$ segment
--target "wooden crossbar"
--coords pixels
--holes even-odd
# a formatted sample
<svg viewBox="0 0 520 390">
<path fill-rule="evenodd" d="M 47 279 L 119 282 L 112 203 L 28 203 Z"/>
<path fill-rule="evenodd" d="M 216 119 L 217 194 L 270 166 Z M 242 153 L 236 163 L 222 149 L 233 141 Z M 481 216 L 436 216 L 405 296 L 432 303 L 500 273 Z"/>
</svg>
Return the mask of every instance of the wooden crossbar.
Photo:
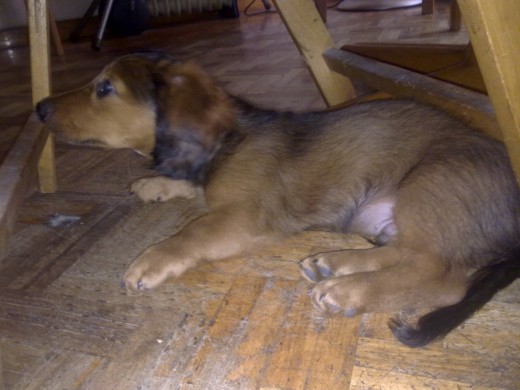
<svg viewBox="0 0 520 390">
<path fill-rule="evenodd" d="M 5 158 L 0 168 L 0 258 L 6 255 L 8 238 L 16 221 L 17 211 L 25 196 L 30 185 L 35 182 L 37 174 L 37 164 L 48 137 L 43 125 L 38 119 L 35 114 L 32 114 L 27 121 L 15 143 Z"/>
<path fill-rule="evenodd" d="M 497 139 L 502 139 L 502 134 L 496 120 L 493 108 L 489 99 L 486 95 L 476 92 L 411 71 L 339 49 L 331 48 L 324 53 L 324 58 L 331 69 L 347 77 L 360 80 L 380 91 L 386 92 L 396 97 L 409 98 L 438 107 L 443 110 L 486 132 Z"/>
</svg>

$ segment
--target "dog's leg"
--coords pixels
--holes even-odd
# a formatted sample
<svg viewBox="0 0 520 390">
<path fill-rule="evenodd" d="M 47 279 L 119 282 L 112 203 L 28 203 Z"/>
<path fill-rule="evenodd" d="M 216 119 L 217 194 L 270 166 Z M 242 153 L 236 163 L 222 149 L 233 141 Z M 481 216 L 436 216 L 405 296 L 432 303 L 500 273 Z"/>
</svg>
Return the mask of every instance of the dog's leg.
<svg viewBox="0 0 520 390">
<path fill-rule="evenodd" d="M 163 202 L 175 198 L 184 198 L 191 199 L 197 196 L 198 193 L 202 191 L 201 188 L 186 180 L 174 180 L 164 176 L 152 176 L 138 179 L 131 183 L 130 190 L 133 193 L 144 202 Z"/>
<path fill-rule="evenodd" d="M 254 221 L 258 220 L 255 215 L 251 215 L 239 207 L 218 211 L 203 216 L 195 220 L 174 236 L 146 249 L 130 266 L 124 277 L 125 286 L 130 290 L 151 289 L 156 287 L 169 277 L 177 277 L 203 260 L 212 261 L 223 259 L 240 253 L 252 248 L 270 238 L 270 233 L 260 231 Z"/>
<path fill-rule="evenodd" d="M 466 289 L 463 275 L 457 275 L 455 270 L 447 271 L 441 261 L 432 255 L 398 248 L 393 248 L 399 255 L 395 265 L 377 271 L 357 273 L 328 279 L 317 283 L 311 293 L 313 303 L 322 310 L 331 313 L 341 313 L 346 316 L 351 316 L 365 312 L 393 312 L 408 309 L 443 306 L 455 303 L 462 299 Z M 387 262 L 383 259 L 382 264 Z"/>
<path fill-rule="evenodd" d="M 318 282 L 326 278 L 335 277 L 363 272 L 376 271 L 392 266 L 399 262 L 401 255 L 399 249 L 391 246 L 368 249 L 353 249 L 319 253 L 303 259 L 300 263 L 301 272 L 304 277 L 311 282 Z"/>
</svg>

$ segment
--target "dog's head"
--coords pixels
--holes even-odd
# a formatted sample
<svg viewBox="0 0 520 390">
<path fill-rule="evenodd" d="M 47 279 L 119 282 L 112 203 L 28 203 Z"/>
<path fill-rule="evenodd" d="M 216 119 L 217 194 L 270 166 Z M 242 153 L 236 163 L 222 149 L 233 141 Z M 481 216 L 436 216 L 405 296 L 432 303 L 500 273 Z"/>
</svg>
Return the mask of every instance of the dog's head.
<svg viewBox="0 0 520 390">
<path fill-rule="evenodd" d="M 60 138 L 70 143 L 99 145 L 110 148 L 130 148 L 144 155 L 153 156 L 158 170 L 165 175 L 195 181 L 200 180 L 205 165 L 216 153 L 225 134 L 231 127 L 234 115 L 231 99 L 210 76 L 194 63 L 180 63 L 161 53 L 146 53 L 125 56 L 106 66 L 98 76 L 85 87 L 42 100 L 37 106 L 38 115 L 48 128 Z"/>
<path fill-rule="evenodd" d="M 157 101 L 157 120 L 156 139 L 153 155 L 156 168 L 160 173 L 176 179 L 182 179 L 198 182 L 202 180 L 208 163 L 218 151 L 226 134 L 232 129 L 234 117 L 234 107 L 231 99 L 215 82 L 210 76 L 194 63 L 163 63 L 158 67 L 156 75 Z"/>
<path fill-rule="evenodd" d="M 112 148 L 130 148 L 149 156 L 154 146 L 155 112 L 155 89 L 152 76 L 154 69 L 160 61 L 166 59 L 164 55 L 150 53 L 124 56 L 105 67 L 99 75 L 87 85 L 82 88 L 47 98 L 38 103 L 37 110 L 40 118 L 57 137 L 71 143 L 97 145 Z"/>
</svg>

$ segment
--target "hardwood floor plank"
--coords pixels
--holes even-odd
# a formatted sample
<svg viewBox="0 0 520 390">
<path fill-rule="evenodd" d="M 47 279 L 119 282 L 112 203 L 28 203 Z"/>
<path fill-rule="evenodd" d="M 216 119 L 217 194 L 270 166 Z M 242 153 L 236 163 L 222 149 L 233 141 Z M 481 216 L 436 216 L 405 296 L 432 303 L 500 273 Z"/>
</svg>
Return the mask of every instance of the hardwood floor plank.
<svg viewBox="0 0 520 390">
<path fill-rule="evenodd" d="M 295 299 L 280 332 L 280 339 L 278 347 L 271 353 L 271 357 L 262 386 L 267 388 L 316 389 L 339 389 L 348 388 L 355 355 L 360 318 L 349 319 L 323 316 L 315 311 L 303 289 L 298 289 Z"/>
<path fill-rule="evenodd" d="M 408 348 L 396 344 L 392 341 L 379 340 L 370 338 L 360 338 L 357 351 L 355 367 L 351 385 L 366 388 L 379 387 L 382 383 L 386 389 L 401 384 L 406 387 L 424 387 L 445 388 L 458 383 L 463 387 L 480 386 L 486 388 L 498 387 L 505 389 L 514 389 L 518 383 L 518 368 L 515 362 L 516 355 L 512 355 L 503 360 L 480 351 L 458 350 L 438 345 L 413 350 L 412 354 Z M 476 371 L 474 367 L 480 367 L 483 371 Z"/>
<path fill-rule="evenodd" d="M 193 355 L 191 360 L 184 370 L 185 374 L 181 376 L 177 385 L 181 388 L 209 388 L 213 386 L 217 387 L 231 384 L 225 378 L 237 362 L 237 358 L 234 351 L 244 336 L 249 322 L 249 317 L 266 283 L 266 278 L 256 276 L 236 277 L 233 284 L 223 299 L 215 317 L 211 319 L 206 333 L 201 341 L 201 348 Z M 165 377 L 175 377 L 171 364 Z M 167 383 L 172 384 L 171 378 Z"/>
</svg>

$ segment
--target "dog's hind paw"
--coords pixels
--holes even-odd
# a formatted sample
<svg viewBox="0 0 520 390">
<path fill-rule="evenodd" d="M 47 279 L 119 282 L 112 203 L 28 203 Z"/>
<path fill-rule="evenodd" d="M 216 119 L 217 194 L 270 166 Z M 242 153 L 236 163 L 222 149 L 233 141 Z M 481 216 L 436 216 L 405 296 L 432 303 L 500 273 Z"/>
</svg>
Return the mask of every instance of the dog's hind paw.
<svg viewBox="0 0 520 390">
<path fill-rule="evenodd" d="M 356 304 L 354 297 L 345 290 L 345 283 L 339 278 L 335 279 L 332 279 L 318 283 L 313 289 L 311 293 L 311 298 L 314 306 L 323 311 L 330 314 L 341 314 L 347 317 L 352 317 L 360 313 L 359 304 Z"/>
<path fill-rule="evenodd" d="M 197 196 L 199 188 L 194 185 L 190 182 L 185 180 L 175 180 L 162 176 L 156 176 L 152 177 L 147 177 L 135 180 L 130 186 L 130 192 L 133 193 L 144 202 L 164 202 L 174 198 L 182 198 L 191 199 Z"/>
</svg>

